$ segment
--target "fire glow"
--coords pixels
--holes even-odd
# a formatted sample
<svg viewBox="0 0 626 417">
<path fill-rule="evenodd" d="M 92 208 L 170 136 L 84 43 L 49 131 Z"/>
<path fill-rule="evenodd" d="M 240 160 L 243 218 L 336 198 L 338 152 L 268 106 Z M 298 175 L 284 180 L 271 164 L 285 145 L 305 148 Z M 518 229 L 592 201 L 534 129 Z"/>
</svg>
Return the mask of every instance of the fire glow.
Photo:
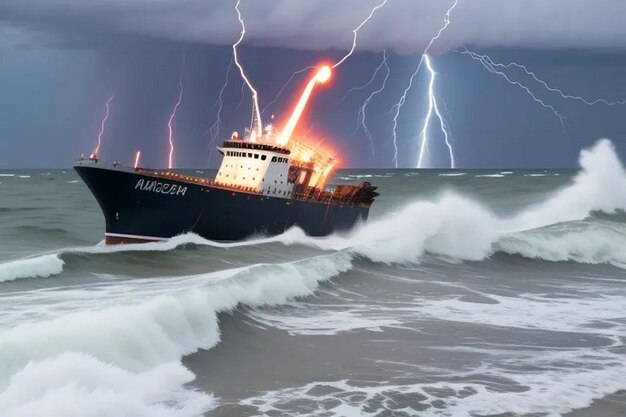
<svg viewBox="0 0 626 417">
<path fill-rule="evenodd" d="M 134 165 L 134 169 L 136 169 L 139 167 L 140 155 L 141 157 L 141 152 L 139 149 L 136 153 Z"/>
<path fill-rule="evenodd" d="M 330 66 L 324 64 L 308 82 L 301 96 L 281 134 L 278 140 L 279 145 L 284 146 L 288 143 L 301 117 L 303 112 L 307 105 L 314 88 L 319 83 L 325 83 L 330 79 L 332 72 Z"/>
</svg>

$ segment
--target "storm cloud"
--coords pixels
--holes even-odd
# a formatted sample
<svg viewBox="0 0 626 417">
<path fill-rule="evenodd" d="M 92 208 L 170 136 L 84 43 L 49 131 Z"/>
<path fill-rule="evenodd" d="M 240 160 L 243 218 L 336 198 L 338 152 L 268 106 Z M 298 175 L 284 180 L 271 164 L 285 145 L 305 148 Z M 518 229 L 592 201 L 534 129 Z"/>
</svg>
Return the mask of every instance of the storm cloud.
<svg viewBox="0 0 626 417">
<path fill-rule="evenodd" d="M 20 29 L 25 33 L 35 33 L 48 42 L 97 42 L 103 39 L 109 41 L 116 36 L 136 36 L 225 46 L 236 39 L 239 29 L 233 7 L 235 1 L 182 0 L 3 0 L 0 4 L 0 21 L 2 25 Z M 442 50 L 464 44 L 482 47 L 515 47 L 545 49 L 624 49 L 626 45 L 626 26 L 623 21 L 625 7 L 624 0 L 460 0 L 452 15 L 452 24 L 435 47 Z M 247 25 L 246 43 L 258 46 L 272 46 L 306 50 L 349 49 L 352 39 L 351 29 L 360 23 L 380 0 L 255 0 L 242 3 Z M 453 2 L 444 0 L 389 0 L 385 8 L 380 9 L 359 34 L 358 50 L 378 51 L 387 48 L 403 53 L 420 52 L 442 24 L 443 15 Z"/>
</svg>

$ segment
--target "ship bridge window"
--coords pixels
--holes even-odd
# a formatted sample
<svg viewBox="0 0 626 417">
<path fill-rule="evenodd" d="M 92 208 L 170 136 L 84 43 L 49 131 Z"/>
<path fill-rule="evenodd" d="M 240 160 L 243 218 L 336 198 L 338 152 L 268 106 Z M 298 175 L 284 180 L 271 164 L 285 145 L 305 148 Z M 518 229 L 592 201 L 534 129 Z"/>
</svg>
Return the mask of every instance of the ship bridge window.
<svg viewBox="0 0 626 417">
<path fill-rule="evenodd" d="M 248 157 L 251 158 L 252 158 L 252 153 L 248 153 Z"/>
<path fill-rule="evenodd" d="M 260 158 L 259 157 L 259 154 L 256 154 L 255 152 L 254 157 L 256 159 Z"/>
<path fill-rule="evenodd" d="M 264 160 L 262 161 L 266 160 L 266 155 L 261 155 L 261 160 Z"/>
<path fill-rule="evenodd" d="M 277 161 L 277 157 L 275 156 L 273 156 L 271 162 L 276 162 Z"/>
</svg>

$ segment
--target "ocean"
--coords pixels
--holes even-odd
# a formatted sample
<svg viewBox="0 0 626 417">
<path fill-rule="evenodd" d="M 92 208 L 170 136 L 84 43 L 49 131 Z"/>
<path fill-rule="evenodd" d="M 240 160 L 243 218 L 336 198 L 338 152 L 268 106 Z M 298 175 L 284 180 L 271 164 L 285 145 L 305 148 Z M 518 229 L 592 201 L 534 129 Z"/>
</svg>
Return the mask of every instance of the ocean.
<svg viewBox="0 0 626 417">
<path fill-rule="evenodd" d="M 626 174 L 609 141 L 601 141 L 580 154 L 581 169 L 419 170 L 368 169 L 339 171 L 333 180 L 336 184 L 367 180 L 379 186 L 380 196 L 372 207 L 369 220 L 348 233 L 313 239 L 294 229 L 275 237 L 256 236 L 244 242 L 214 243 L 188 233 L 165 242 L 107 247 L 103 245 L 103 217 L 92 195 L 72 170 L 0 170 L 0 417 L 11 417 L 374 416 L 518 416 L 617 417 L 626 415 Z M 213 176 L 214 170 L 190 170 L 195 175 Z"/>
</svg>

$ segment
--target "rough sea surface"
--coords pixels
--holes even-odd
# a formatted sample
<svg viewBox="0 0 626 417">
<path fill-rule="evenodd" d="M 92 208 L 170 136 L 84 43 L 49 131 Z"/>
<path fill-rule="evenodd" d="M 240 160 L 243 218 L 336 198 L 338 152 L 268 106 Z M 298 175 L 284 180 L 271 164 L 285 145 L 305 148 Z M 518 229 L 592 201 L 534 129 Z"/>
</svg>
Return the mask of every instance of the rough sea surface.
<svg viewBox="0 0 626 417">
<path fill-rule="evenodd" d="M 72 170 L 0 170 L 0 417 L 13 417 L 354 416 L 580 416 L 617 417 L 626 413 L 626 174 L 609 141 L 602 141 L 580 154 L 581 170 L 347 170 L 338 172 L 333 183 L 367 180 L 379 186 L 381 195 L 372 208 L 370 220 L 348 234 L 312 239 L 295 229 L 277 237 L 258 237 L 239 243 L 216 243 L 185 234 L 163 243 L 103 247 L 103 218 L 92 195 Z M 193 174 L 212 176 L 214 171 L 199 171 Z"/>
</svg>

